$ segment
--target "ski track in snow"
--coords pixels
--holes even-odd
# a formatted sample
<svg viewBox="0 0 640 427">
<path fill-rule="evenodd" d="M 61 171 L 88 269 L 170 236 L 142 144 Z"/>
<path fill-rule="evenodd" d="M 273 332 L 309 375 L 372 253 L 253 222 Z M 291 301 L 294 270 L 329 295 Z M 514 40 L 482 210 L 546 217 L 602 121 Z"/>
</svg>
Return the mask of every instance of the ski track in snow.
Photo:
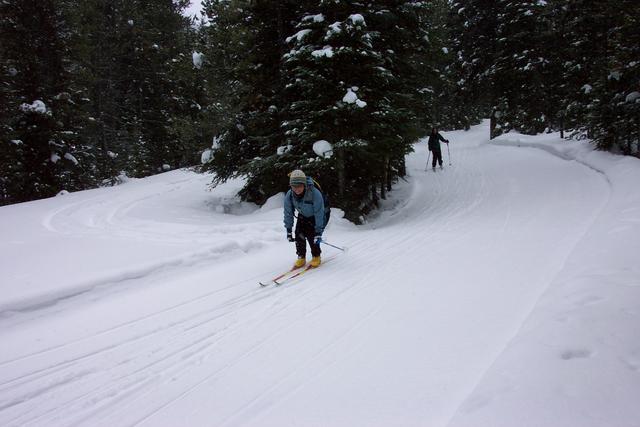
<svg viewBox="0 0 640 427">
<path fill-rule="evenodd" d="M 0 318 L 0 339 L 12 346 L 0 353 L 0 424 L 6 426 L 221 425 L 447 425 L 521 328 L 578 243 L 589 230 L 608 201 L 592 194 L 608 193 L 610 184 L 600 173 L 535 150 L 486 145 L 484 127 L 469 132 L 451 132 L 452 167 L 444 147 L 445 170 L 425 171 L 426 143 L 419 144 L 406 161 L 410 180 L 391 193 L 390 208 L 357 230 L 333 218 L 326 239 L 351 249 L 319 269 L 281 286 L 261 288 L 256 283 L 285 268 L 295 252 L 284 242 L 280 209 L 225 216 L 225 222 L 211 223 L 211 209 L 200 203 L 176 207 L 181 194 L 193 192 L 194 184 L 207 182 L 200 175 L 166 181 L 152 177 L 152 188 L 141 180 L 110 191 L 97 190 L 47 211 L 40 217 L 40 225 L 48 234 L 76 238 L 159 244 L 170 253 L 166 259 L 147 266 L 123 266 L 117 274 L 82 282 L 80 291 L 49 295 L 44 301 L 11 304 Z M 560 355 L 565 360 L 591 357 L 590 349 L 572 348 Z M 169 211 L 150 217 L 148 213 L 165 206 Z M 585 298 L 579 304 L 598 303 L 597 299 Z M 639 372 L 640 361 L 627 361 Z M 505 161 L 518 166 L 501 169 Z"/>
</svg>

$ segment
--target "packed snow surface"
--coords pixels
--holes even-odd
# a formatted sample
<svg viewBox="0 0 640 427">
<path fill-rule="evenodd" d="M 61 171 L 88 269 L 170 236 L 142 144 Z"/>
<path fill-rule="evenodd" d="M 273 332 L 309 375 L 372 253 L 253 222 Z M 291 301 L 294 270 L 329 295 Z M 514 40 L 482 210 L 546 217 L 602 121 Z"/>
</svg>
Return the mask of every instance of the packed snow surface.
<svg viewBox="0 0 640 427">
<path fill-rule="evenodd" d="M 0 208 L 0 426 L 475 426 L 639 426 L 640 414 L 640 194 L 640 160 L 592 151 L 586 143 L 562 141 L 556 134 L 535 137 L 507 134 L 489 143 L 487 123 L 466 132 L 445 132 L 450 151 L 444 150 L 444 170 L 426 171 L 427 149 L 423 139 L 407 159 L 407 179 L 398 183 L 377 214 L 360 227 L 351 224 L 335 209 L 324 236 L 327 242 L 350 249 L 345 253 L 325 245 L 323 266 L 279 287 L 257 285 L 287 269 L 295 259 L 294 247 L 286 241 L 282 220 L 282 193 L 260 207 L 239 201 L 234 195 L 244 183 L 237 179 L 208 192 L 211 176 L 176 170 L 144 179 L 130 179 L 122 185 Z"/>
</svg>

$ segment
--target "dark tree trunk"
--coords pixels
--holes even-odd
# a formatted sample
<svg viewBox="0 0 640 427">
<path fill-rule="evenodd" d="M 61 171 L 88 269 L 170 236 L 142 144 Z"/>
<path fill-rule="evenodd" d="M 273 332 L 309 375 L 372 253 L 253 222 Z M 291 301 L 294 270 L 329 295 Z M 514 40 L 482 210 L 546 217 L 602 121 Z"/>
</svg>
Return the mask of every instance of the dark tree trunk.
<svg viewBox="0 0 640 427">
<path fill-rule="evenodd" d="M 496 118 L 496 110 L 493 110 L 490 117 L 490 139 L 491 139 L 495 138 Z"/>
<path fill-rule="evenodd" d="M 385 200 L 386 198 L 387 184 L 388 179 L 389 159 L 388 157 L 385 157 L 383 167 L 383 173 L 380 188 L 380 195 L 381 199 Z"/>
<path fill-rule="evenodd" d="M 345 191 L 345 169 L 344 148 L 337 148 L 337 162 L 338 184 L 338 195 L 340 200 L 343 200 Z"/>
</svg>

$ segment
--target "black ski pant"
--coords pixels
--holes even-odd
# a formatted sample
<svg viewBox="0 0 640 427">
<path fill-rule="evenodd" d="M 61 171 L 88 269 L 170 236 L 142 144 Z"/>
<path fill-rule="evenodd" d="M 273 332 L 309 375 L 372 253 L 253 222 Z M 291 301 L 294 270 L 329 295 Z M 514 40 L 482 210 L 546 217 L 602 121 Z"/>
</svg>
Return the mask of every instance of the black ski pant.
<svg viewBox="0 0 640 427">
<path fill-rule="evenodd" d="M 440 167 L 441 166 L 443 165 L 442 154 L 441 150 L 439 149 L 435 150 L 432 150 L 432 156 L 433 158 L 432 163 L 432 167 L 434 168 L 436 167 L 436 163 L 439 162 Z"/>
<path fill-rule="evenodd" d="M 320 256 L 321 252 L 320 246 L 314 243 L 315 231 L 315 218 L 313 217 L 308 218 L 298 213 L 295 231 L 296 252 L 299 257 L 306 257 L 306 243 L 308 242 L 310 246 L 312 255 L 314 257 Z"/>
</svg>

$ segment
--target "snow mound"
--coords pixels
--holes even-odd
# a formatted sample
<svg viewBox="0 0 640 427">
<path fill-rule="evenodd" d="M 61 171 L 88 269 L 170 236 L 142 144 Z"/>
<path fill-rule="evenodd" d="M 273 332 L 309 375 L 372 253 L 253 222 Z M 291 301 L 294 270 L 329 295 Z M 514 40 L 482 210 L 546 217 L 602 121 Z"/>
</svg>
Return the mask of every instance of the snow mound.
<svg viewBox="0 0 640 427">
<path fill-rule="evenodd" d="M 50 114 L 50 111 L 48 111 L 46 106 L 44 102 L 40 100 L 36 100 L 31 104 L 27 104 L 25 103 L 21 104 L 20 109 L 24 112 L 30 112 L 40 114 Z"/>
<path fill-rule="evenodd" d="M 348 104 L 356 104 L 358 107 L 363 108 L 367 105 L 367 103 L 359 99 L 357 95 L 354 91 L 356 89 L 352 88 L 349 88 L 346 93 L 342 100 L 344 102 Z"/>
<path fill-rule="evenodd" d="M 192 54 L 192 58 L 193 66 L 198 69 L 202 68 L 204 55 L 202 53 L 198 52 L 193 52 Z"/>
<path fill-rule="evenodd" d="M 313 145 L 313 151 L 320 157 L 328 158 L 332 156 L 333 152 L 333 148 L 331 144 L 327 141 L 325 140 L 318 140 L 320 141 L 316 141 Z"/>
</svg>

